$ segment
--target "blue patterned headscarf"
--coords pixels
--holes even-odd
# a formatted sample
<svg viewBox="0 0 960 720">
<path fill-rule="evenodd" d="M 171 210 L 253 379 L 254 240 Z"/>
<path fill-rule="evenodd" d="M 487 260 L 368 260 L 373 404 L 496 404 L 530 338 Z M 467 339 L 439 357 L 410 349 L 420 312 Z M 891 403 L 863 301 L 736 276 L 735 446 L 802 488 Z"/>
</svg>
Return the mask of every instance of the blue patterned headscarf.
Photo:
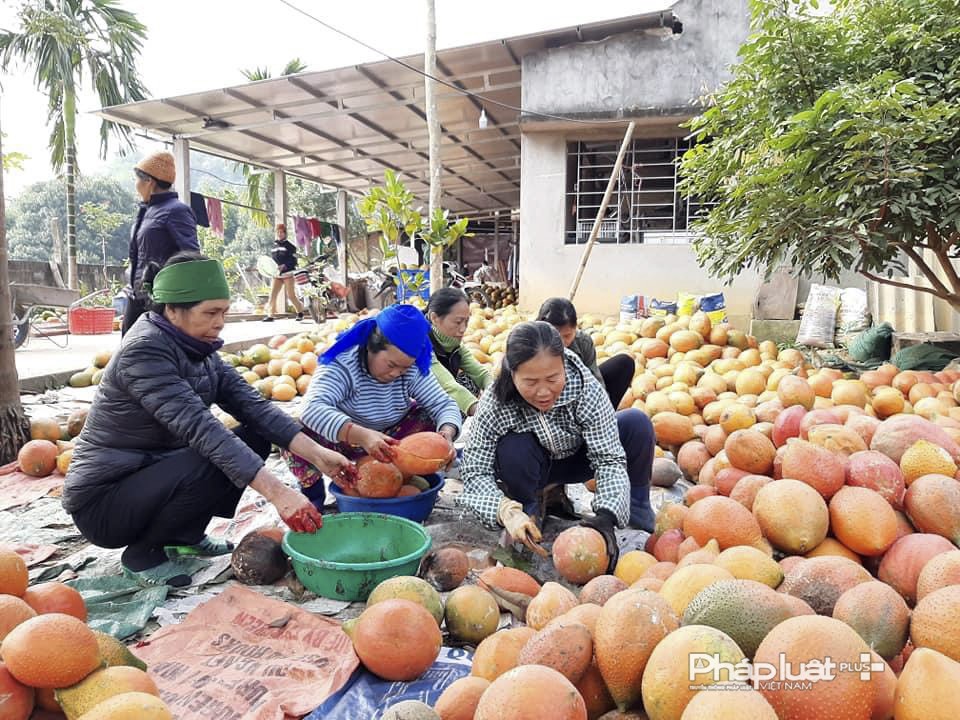
<svg viewBox="0 0 960 720">
<path fill-rule="evenodd" d="M 331 348 L 320 357 L 321 364 L 328 364 L 344 352 L 358 346 L 365 345 L 375 327 L 379 328 L 387 340 L 405 354 L 413 358 L 421 374 L 425 376 L 429 373 L 432 359 L 432 345 L 429 338 L 430 325 L 421 311 L 411 305 L 400 304 L 390 306 L 371 318 L 364 319 L 342 334 Z"/>
</svg>

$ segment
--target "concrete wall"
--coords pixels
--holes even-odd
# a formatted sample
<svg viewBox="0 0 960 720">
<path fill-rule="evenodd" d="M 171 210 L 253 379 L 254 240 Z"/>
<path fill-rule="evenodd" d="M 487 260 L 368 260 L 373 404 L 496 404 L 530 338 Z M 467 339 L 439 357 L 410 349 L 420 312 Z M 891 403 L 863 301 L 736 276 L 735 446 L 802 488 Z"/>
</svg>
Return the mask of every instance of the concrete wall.
<svg viewBox="0 0 960 720">
<path fill-rule="evenodd" d="M 55 286 L 54 278 L 49 263 L 38 261 L 10 260 L 7 265 L 11 283 L 32 284 Z M 93 290 L 105 287 L 103 269 L 101 265 L 89 265 L 79 264 L 78 269 L 78 277 L 84 287 Z M 107 274 L 112 281 L 123 282 L 125 268 L 121 266 L 107 266 Z M 64 282 L 66 280 L 66 268 L 61 268 Z"/>
<path fill-rule="evenodd" d="M 675 298 L 678 291 L 701 293 L 724 291 L 730 319 L 742 327 L 747 327 L 753 299 L 763 279 L 758 273 L 744 272 L 729 288 L 712 278 L 700 267 L 690 245 L 618 245 L 596 244 L 593 249 L 576 297 L 576 306 L 583 312 L 617 314 L 622 295 L 640 294 L 667 299 Z M 522 136 L 522 184 L 520 246 L 520 305 L 527 310 L 535 310 L 546 297 L 567 294 L 576 272 L 585 246 L 563 244 L 566 152 L 566 138 L 560 133 L 530 133 Z"/>
<path fill-rule="evenodd" d="M 531 111 L 592 116 L 622 113 L 628 116 L 694 114 L 690 110 L 706 92 L 716 88 L 729 77 L 728 67 L 735 62 L 739 48 L 749 31 L 748 0 L 679 0 L 672 10 L 683 24 L 683 32 L 676 35 L 658 35 L 642 31 L 612 37 L 602 41 L 561 47 L 525 56 L 522 62 L 522 106 Z"/>
<path fill-rule="evenodd" d="M 591 116 L 616 114 L 623 108 L 626 115 L 644 119 L 635 136 L 666 137 L 684 134 L 673 118 L 692 115 L 703 92 L 722 83 L 748 30 L 747 0 L 682 0 L 673 9 L 685 26 L 682 34 L 663 39 L 642 32 L 612 37 L 607 40 L 547 50 L 523 58 L 523 107 L 543 112 Z M 531 120 L 523 123 L 520 238 L 521 306 L 532 311 L 548 296 L 567 295 L 583 252 L 583 246 L 564 245 L 567 142 L 598 136 L 596 128 Z M 599 245 L 595 245 L 575 300 L 580 311 L 616 314 L 621 296 L 635 293 L 672 300 L 680 290 L 698 293 L 724 291 L 731 320 L 746 328 L 753 300 L 762 280 L 760 274 L 745 272 L 728 288 L 701 269 L 689 245 Z M 620 129 L 605 137 L 619 139 Z"/>
</svg>

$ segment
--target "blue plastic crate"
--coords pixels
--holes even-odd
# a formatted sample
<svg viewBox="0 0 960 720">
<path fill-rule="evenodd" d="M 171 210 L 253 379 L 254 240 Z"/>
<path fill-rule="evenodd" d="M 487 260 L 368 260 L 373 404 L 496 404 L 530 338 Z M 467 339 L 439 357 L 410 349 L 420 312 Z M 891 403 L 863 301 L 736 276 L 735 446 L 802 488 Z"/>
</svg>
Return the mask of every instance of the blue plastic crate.
<svg viewBox="0 0 960 720">
<path fill-rule="evenodd" d="M 399 283 L 397 287 L 396 296 L 398 302 L 402 302 L 412 297 L 417 296 L 425 300 L 429 300 L 430 274 L 430 270 L 417 270 L 403 269 L 399 271 Z M 409 280 L 414 280 L 422 274 L 423 280 L 419 290 L 415 291 L 407 285 Z"/>
</svg>

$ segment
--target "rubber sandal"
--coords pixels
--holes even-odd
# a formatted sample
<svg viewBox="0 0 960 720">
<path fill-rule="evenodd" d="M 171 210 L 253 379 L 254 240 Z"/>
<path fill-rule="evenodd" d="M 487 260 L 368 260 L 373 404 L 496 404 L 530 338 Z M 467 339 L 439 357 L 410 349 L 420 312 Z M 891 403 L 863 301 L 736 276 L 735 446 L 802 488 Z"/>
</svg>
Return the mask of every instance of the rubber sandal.
<svg viewBox="0 0 960 720">
<path fill-rule="evenodd" d="M 213 538 L 205 535 L 199 543 L 187 545 L 171 545 L 163 547 L 166 553 L 171 559 L 178 557 L 211 557 L 229 554 L 235 549 L 235 545 L 232 543 L 223 539 Z"/>
<path fill-rule="evenodd" d="M 144 588 L 168 586 L 177 587 L 184 587 L 189 586 L 191 579 L 190 575 L 184 574 L 181 567 L 173 561 L 167 561 L 157 566 L 140 571 L 135 571 L 123 565 L 123 574 Z"/>
</svg>

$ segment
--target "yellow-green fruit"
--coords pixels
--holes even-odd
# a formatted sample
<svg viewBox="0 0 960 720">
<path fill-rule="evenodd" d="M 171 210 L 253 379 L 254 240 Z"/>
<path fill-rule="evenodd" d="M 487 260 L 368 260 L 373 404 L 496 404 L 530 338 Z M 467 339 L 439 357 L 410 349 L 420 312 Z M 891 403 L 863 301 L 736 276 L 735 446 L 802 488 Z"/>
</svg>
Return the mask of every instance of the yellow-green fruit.
<svg viewBox="0 0 960 720">
<path fill-rule="evenodd" d="M 131 692 L 111 697 L 81 716 L 78 720 L 174 720 L 173 715 L 167 707 L 159 698 L 147 693 L 137 692 Z"/>
<path fill-rule="evenodd" d="M 72 375 L 69 380 L 69 386 L 76 388 L 87 387 L 91 385 L 93 373 L 85 371 L 81 371 Z"/>
<path fill-rule="evenodd" d="M 128 693 L 142 693 L 158 696 L 159 692 L 154 682 L 144 671 L 134 667 L 116 666 L 94 671 L 79 683 L 67 688 L 59 689 L 55 692 L 56 699 L 68 720 L 77 720 L 110 698 Z"/>
<path fill-rule="evenodd" d="M 382 601 L 390 599 L 403 599 L 412 601 L 422 606 L 431 613 L 439 626 L 442 622 L 444 615 L 443 603 L 437 590 L 424 580 L 414 576 L 399 576 L 383 581 L 372 591 L 367 600 L 367 605 L 370 606 Z"/>
<path fill-rule="evenodd" d="M 97 630 L 93 630 L 96 637 L 101 656 L 107 667 L 122 666 L 134 667 L 145 671 L 148 665 L 138 658 L 129 648 L 116 638 L 106 633 Z"/>
<path fill-rule="evenodd" d="M 478 643 L 496 631 L 499 625 L 500 611 L 496 601 L 490 593 L 476 585 L 464 585 L 451 592 L 447 599 L 445 613 L 447 630 L 457 639 L 471 643 Z"/>
</svg>

